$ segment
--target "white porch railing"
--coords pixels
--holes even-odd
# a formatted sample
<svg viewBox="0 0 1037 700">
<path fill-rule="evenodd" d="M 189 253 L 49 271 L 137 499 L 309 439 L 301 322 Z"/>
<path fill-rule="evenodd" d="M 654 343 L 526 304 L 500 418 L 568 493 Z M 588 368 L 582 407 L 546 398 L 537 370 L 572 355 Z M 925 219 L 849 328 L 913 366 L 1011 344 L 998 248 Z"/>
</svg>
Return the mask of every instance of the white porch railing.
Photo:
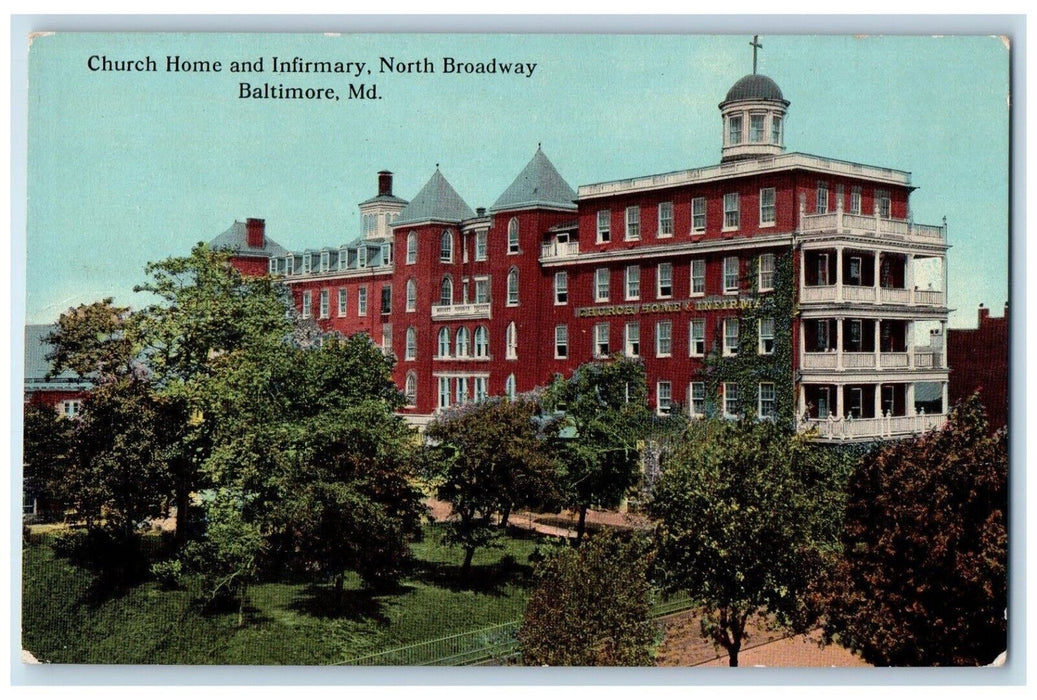
<svg viewBox="0 0 1037 700">
<path fill-rule="evenodd" d="M 880 288 L 881 301 L 884 303 L 910 304 L 911 296 L 910 290 L 898 288 Z"/>
<path fill-rule="evenodd" d="M 843 284 L 843 297 L 844 301 L 853 302 L 875 302 L 875 288 L 870 286 L 863 286 L 847 285 Z"/>
<path fill-rule="evenodd" d="M 819 352 L 815 353 L 807 352 L 803 354 L 803 369 L 835 369 L 838 365 L 838 354 L 834 352 Z"/>
<path fill-rule="evenodd" d="M 802 215 L 800 222 L 801 232 L 843 232 L 881 237 L 894 237 L 900 239 L 918 239 L 925 242 L 943 242 L 947 236 L 944 226 L 915 224 L 907 220 L 845 213 L 841 214 L 841 231 L 839 224 L 839 213 L 833 213 Z"/>
<path fill-rule="evenodd" d="M 882 352 L 880 355 L 880 366 L 883 368 L 907 368 L 909 365 L 909 356 L 907 352 Z"/>
<path fill-rule="evenodd" d="M 875 354 L 872 352 L 845 352 L 843 355 L 843 363 L 844 367 L 853 369 L 862 368 L 875 368 Z"/>
<path fill-rule="evenodd" d="M 855 440 L 871 438 L 890 438 L 918 434 L 941 427 L 945 423 L 947 416 L 943 414 L 922 414 L 908 416 L 886 416 L 875 418 L 853 419 L 854 418 L 839 419 L 832 416 L 827 419 L 813 419 L 799 420 L 799 431 L 816 430 L 820 440 Z"/>
<path fill-rule="evenodd" d="M 916 351 L 914 357 L 916 368 L 926 369 L 933 368 L 938 368 L 942 366 L 942 360 L 941 353 L 936 351 Z"/>
<path fill-rule="evenodd" d="M 922 305 L 927 305 L 942 306 L 944 303 L 944 295 L 942 291 L 932 290 L 918 290 L 916 289 L 914 293 L 915 299 L 915 304 Z"/>
<path fill-rule="evenodd" d="M 834 285 L 825 285 L 821 286 L 804 286 L 801 290 L 801 302 L 823 302 L 834 301 L 837 296 L 837 287 Z"/>
<path fill-rule="evenodd" d="M 447 319 L 486 319 L 490 318 L 490 311 L 491 305 L 488 303 L 469 303 L 465 304 L 439 305 L 432 306 L 431 313 L 432 320 Z"/>
<path fill-rule="evenodd" d="M 578 255 L 579 251 L 579 245 L 577 241 L 562 242 L 562 243 L 551 241 L 542 244 L 541 251 L 541 259 L 554 258 L 573 257 Z"/>
</svg>

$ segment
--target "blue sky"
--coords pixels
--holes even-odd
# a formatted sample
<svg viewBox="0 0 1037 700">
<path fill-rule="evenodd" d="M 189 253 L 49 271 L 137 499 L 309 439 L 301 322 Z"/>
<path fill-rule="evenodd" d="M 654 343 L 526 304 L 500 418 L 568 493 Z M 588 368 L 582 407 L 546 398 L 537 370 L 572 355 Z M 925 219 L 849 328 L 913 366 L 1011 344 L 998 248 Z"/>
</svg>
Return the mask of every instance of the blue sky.
<svg viewBox="0 0 1037 700">
<path fill-rule="evenodd" d="M 139 305 L 145 301 L 132 291 L 148 261 L 187 253 L 194 242 L 213 239 L 236 219 L 265 217 L 269 236 L 291 249 L 337 245 L 359 234 L 357 203 L 375 194 L 375 172 L 393 170 L 396 195 L 411 199 L 438 165 L 471 207 L 490 206 L 531 157 L 539 142 L 571 186 L 713 164 L 720 156 L 719 102 L 736 79 L 751 71 L 750 36 L 428 35 L 367 35 L 62 34 L 35 39 L 30 52 L 26 321 L 51 322 L 69 306 L 113 295 L 118 303 Z M 945 215 L 949 224 L 951 326 L 973 326 L 980 301 L 999 311 L 1008 294 L 1008 49 L 994 37 L 762 36 L 758 71 L 775 79 L 791 102 L 786 134 L 787 149 L 913 172 L 912 214 L 918 223 L 938 224 Z M 381 101 L 250 101 L 237 98 L 239 80 L 346 89 L 350 79 L 341 76 L 297 75 L 172 74 L 162 71 L 167 55 L 224 61 L 272 57 L 365 61 L 373 66 Z M 439 70 L 443 58 L 537 62 L 533 76 L 377 75 L 380 55 L 412 61 L 428 55 Z M 155 58 L 160 73 L 91 73 L 85 63 L 92 54 L 118 58 Z"/>
</svg>

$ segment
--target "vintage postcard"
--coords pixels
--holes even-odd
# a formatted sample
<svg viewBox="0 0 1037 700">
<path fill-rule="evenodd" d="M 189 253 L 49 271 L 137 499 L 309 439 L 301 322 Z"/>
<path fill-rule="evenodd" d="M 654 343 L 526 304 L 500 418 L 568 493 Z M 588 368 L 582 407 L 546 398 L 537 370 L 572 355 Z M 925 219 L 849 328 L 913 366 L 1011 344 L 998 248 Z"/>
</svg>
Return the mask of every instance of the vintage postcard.
<svg viewBox="0 0 1037 700">
<path fill-rule="evenodd" d="M 21 643 L 26 663 L 171 665 L 776 667 L 977 666 L 1003 664 L 1007 652 L 1009 41 L 1000 36 L 82 33 L 29 36 L 24 421 Z"/>
</svg>

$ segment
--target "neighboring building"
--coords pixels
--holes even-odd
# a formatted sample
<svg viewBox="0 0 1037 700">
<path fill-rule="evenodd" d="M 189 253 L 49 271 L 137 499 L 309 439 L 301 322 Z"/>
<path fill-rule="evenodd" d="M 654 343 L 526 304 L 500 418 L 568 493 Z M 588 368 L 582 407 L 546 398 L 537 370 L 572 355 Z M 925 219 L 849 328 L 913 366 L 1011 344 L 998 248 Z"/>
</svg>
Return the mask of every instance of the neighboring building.
<svg viewBox="0 0 1037 700">
<path fill-rule="evenodd" d="M 406 415 L 419 424 L 453 403 L 532 390 L 588 361 L 618 353 L 641 358 L 646 366 L 651 403 L 661 415 L 679 407 L 693 415 L 742 413 L 794 417 L 801 428 L 817 427 L 823 439 L 868 439 L 912 434 L 943 423 L 948 407 L 947 348 L 916 348 L 920 336 L 934 328 L 947 337 L 946 226 L 914 224 L 909 211 L 910 173 L 785 151 L 784 128 L 789 103 L 772 79 L 753 73 L 737 81 L 719 105 L 722 118 L 721 161 L 716 165 L 571 188 L 540 148 L 489 210 L 472 210 L 438 169 L 410 203 L 392 195 L 392 173 L 380 172 L 378 196 L 359 205 L 364 236 L 341 247 L 290 253 L 265 238 L 261 222 L 245 224 L 249 247 L 234 259 L 240 269 L 256 272 L 259 258 L 291 288 L 298 309 L 327 332 L 364 332 L 398 359 L 395 378 L 407 398 Z M 726 375 L 723 368 L 759 363 L 760 371 Z M 921 290 L 916 281 L 923 260 L 929 285 Z M 760 315 L 767 308 L 785 309 L 778 318 Z M 782 273 L 788 302 L 779 303 Z"/>
<path fill-rule="evenodd" d="M 1008 425 L 1009 385 L 1009 323 L 1008 304 L 1005 302 L 1003 315 L 999 317 L 990 317 L 990 310 L 981 304 L 978 310 L 978 326 L 973 329 L 951 328 L 948 333 L 947 343 L 948 357 L 951 368 L 950 379 L 950 401 L 954 404 L 979 391 L 992 431 Z"/>
<path fill-rule="evenodd" d="M 53 408 L 64 416 L 72 418 L 79 413 L 83 401 L 91 387 L 90 383 L 82 380 L 73 372 L 66 370 L 55 376 L 47 377 L 51 369 L 51 364 L 47 357 L 53 350 L 52 346 L 46 341 L 46 337 L 58 328 L 54 325 L 26 325 L 24 333 L 25 360 L 24 367 L 24 403 L 36 402 Z"/>
</svg>

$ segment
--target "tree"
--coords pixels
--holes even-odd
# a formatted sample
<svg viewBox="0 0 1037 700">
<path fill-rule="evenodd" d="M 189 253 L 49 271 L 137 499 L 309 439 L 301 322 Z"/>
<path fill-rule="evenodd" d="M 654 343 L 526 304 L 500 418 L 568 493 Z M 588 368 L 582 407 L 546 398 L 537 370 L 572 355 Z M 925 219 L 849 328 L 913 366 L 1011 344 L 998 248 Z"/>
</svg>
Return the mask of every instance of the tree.
<svg viewBox="0 0 1037 700">
<path fill-rule="evenodd" d="M 465 404 L 442 414 L 427 427 L 426 465 L 437 487 L 437 497 L 450 503 L 455 520 L 450 523 L 448 540 L 462 547 L 465 553 L 462 571 L 467 572 L 477 548 L 491 545 L 498 533 L 490 520 L 495 513 L 502 513 L 502 523 L 514 506 L 554 503 L 558 500 L 557 465 L 537 419 L 538 405 L 529 398 L 514 399 L 494 398 L 472 404 Z"/>
<path fill-rule="evenodd" d="M 558 440 L 559 453 L 565 468 L 564 493 L 568 505 L 578 512 L 577 542 L 581 541 L 585 531 L 586 513 L 592 507 L 617 507 L 640 476 L 640 443 L 653 418 L 647 404 L 647 390 L 644 365 L 637 361 L 619 358 L 607 361 L 587 363 L 578 367 L 568 379 L 559 378 L 548 388 L 544 403 L 565 413 L 564 423 L 575 430 L 575 436 Z"/>
<path fill-rule="evenodd" d="M 69 451 L 73 422 L 57 413 L 53 408 L 32 400 L 25 407 L 23 419 L 23 462 L 24 496 L 28 502 L 39 499 L 52 508 L 60 504 L 60 482 L 68 467 Z"/>
<path fill-rule="evenodd" d="M 580 548 L 562 548 L 555 551 L 536 567 L 536 586 L 527 604 L 518 636 L 524 663 L 528 665 L 577 666 L 641 666 L 650 664 L 655 632 L 651 619 L 651 588 L 647 575 L 653 556 L 648 538 L 635 536 L 628 539 L 606 532 L 591 538 Z"/>
<path fill-rule="evenodd" d="M 769 422 L 700 421 L 681 444 L 666 459 L 649 508 L 652 515 L 659 520 L 656 536 L 662 581 L 668 590 L 684 590 L 704 604 L 702 634 L 728 652 L 730 666 L 737 666 L 748 620 L 762 611 L 774 615 L 778 623 L 801 631 L 813 617 L 807 592 L 820 561 L 813 505 L 802 478 L 811 454 L 805 439 Z"/>
<path fill-rule="evenodd" d="M 988 664 L 1006 647 L 1007 567 L 1007 435 L 1004 429 L 989 437 L 984 412 L 976 394 L 954 408 L 946 426 L 915 439 L 896 442 L 861 460 L 850 484 L 843 536 L 844 557 L 839 568 L 827 616 L 826 633 L 854 649 L 872 664 L 889 666 L 972 665 Z"/>
</svg>

